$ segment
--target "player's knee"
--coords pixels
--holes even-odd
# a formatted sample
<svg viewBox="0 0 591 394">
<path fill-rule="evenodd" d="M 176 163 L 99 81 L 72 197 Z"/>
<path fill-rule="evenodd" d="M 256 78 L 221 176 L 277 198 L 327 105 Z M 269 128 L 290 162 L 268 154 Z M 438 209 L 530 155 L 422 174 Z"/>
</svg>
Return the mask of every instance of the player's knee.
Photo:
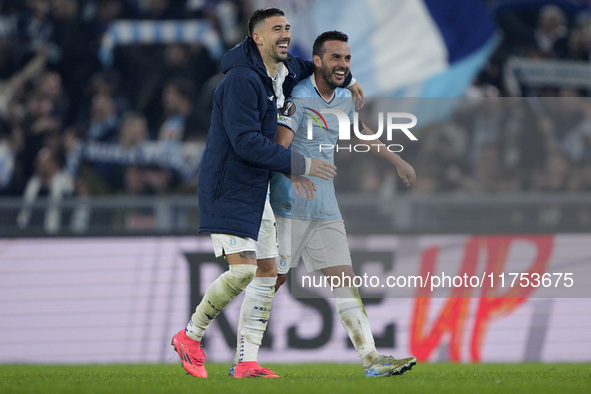
<svg viewBox="0 0 591 394">
<path fill-rule="evenodd" d="M 275 288 L 276 293 L 278 289 L 285 283 L 287 276 L 287 274 L 279 274 L 278 273 Z"/>
<path fill-rule="evenodd" d="M 273 277 L 277 276 L 277 269 L 275 266 L 271 266 L 269 267 L 264 267 L 262 270 L 261 267 L 259 267 L 257 272 L 258 276 L 263 277 Z"/>
<path fill-rule="evenodd" d="M 227 271 L 227 278 L 230 285 L 234 288 L 240 292 L 246 288 L 250 282 L 254 279 L 257 269 L 257 265 L 247 264 L 233 264 L 229 266 L 229 271 Z"/>
<path fill-rule="evenodd" d="M 258 267 L 256 276 L 261 277 L 273 277 L 277 276 L 277 267 L 274 259 L 260 259 L 256 262 Z"/>
</svg>

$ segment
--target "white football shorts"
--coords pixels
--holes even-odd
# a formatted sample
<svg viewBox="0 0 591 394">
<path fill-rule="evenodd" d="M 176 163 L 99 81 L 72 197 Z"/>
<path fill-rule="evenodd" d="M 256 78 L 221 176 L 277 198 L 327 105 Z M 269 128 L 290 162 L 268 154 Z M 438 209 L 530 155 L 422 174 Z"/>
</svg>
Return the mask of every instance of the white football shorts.
<svg viewBox="0 0 591 394">
<path fill-rule="evenodd" d="M 286 274 L 290 268 L 298 266 L 300 259 L 303 259 L 307 271 L 311 272 L 330 267 L 345 265 L 351 266 L 352 262 L 346 236 L 346 232 L 343 220 L 334 221 L 303 220 L 286 218 L 280 216 L 276 217 L 279 245 L 279 256 L 276 260 L 279 274 Z"/>
<path fill-rule="evenodd" d="M 268 199 L 265 204 L 262 220 L 257 241 L 249 237 L 240 237 L 235 235 L 227 234 L 212 233 L 211 237 L 216 257 L 248 251 L 255 251 L 257 259 L 277 258 L 278 254 L 277 233 L 275 219 L 271 206 Z"/>
</svg>

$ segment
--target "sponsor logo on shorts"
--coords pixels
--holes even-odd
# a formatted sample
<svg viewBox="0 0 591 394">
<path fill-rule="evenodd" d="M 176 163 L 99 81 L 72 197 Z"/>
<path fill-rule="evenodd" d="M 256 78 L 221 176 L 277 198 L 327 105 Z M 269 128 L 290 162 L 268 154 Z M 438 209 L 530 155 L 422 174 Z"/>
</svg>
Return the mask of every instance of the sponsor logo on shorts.
<svg viewBox="0 0 591 394">
<path fill-rule="evenodd" d="M 233 246 L 237 245 L 236 244 L 236 239 L 232 238 L 230 241 L 230 245 Z"/>
</svg>

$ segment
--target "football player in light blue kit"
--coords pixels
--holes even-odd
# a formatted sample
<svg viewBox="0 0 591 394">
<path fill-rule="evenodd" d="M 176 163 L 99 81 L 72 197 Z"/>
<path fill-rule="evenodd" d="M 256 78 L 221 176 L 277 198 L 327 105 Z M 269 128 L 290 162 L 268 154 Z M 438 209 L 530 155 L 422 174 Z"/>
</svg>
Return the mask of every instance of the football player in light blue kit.
<svg viewBox="0 0 591 394">
<path fill-rule="evenodd" d="M 351 55 L 347 37 L 343 32 L 331 31 L 319 35 L 313 46 L 314 75 L 302 81 L 294 88 L 291 98 L 284 106 L 279 116 L 277 142 L 307 157 L 322 159 L 334 164 L 334 148 L 339 137 L 339 118 L 333 113 L 327 113 L 322 110 L 338 110 L 341 118 L 347 115 L 352 128 L 355 108 L 350 92 L 342 88 L 343 82 L 349 72 Z M 316 186 L 313 199 L 292 198 L 291 181 L 285 176 L 276 172 L 271 182 L 271 204 L 276 216 L 279 238 L 278 280 L 276 290 L 284 283 L 287 272 L 302 259 L 308 272 L 319 270 L 327 277 L 354 277 L 344 224 L 337 203 L 333 181 L 311 177 Z M 339 318 L 361 359 L 365 376 L 388 376 L 400 374 L 416 365 L 416 358 L 410 357 L 402 359 L 381 355 L 377 352 L 367 317 L 357 288 L 350 285 L 332 289 Z M 388 151 L 382 144 L 381 149 L 374 145 L 375 153 L 390 161 L 397 169 L 399 175 L 408 187 L 415 181 L 415 170 L 396 154 Z M 360 124 L 362 134 L 375 134 Z M 377 139 L 369 144 L 381 144 Z M 302 192 L 296 189 L 297 195 Z"/>
</svg>

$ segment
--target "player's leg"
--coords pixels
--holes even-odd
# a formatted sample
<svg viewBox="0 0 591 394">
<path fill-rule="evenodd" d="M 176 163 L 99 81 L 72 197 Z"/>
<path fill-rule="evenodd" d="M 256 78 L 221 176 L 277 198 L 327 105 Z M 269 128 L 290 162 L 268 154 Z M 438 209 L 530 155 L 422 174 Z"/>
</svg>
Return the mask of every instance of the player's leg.
<svg viewBox="0 0 591 394">
<path fill-rule="evenodd" d="M 277 270 L 275 260 L 278 254 L 277 243 L 277 233 L 275 219 L 270 205 L 267 200 L 256 245 L 256 251 L 258 258 L 256 276 L 246 288 L 245 295 L 241 308 L 237 337 L 237 356 L 232 364 L 236 366 L 233 376 L 238 378 L 247 377 L 279 377 L 271 371 L 258 365 L 258 353 L 269 318 L 274 295 L 277 276 Z"/>
<path fill-rule="evenodd" d="M 257 269 L 255 247 L 255 242 L 251 239 L 222 234 L 212 234 L 212 240 L 217 257 L 225 255 L 229 265 L 229 270 L 220 275 L 208 288 L 192 316 L 186 328 L 178 333 L 173 337 L 172 344 L 181 358 L 183 366 L 188 373 L 197 377 L 208 377 L 203 364 L 206 357 L 200 345 L 204 332 L 211 322 L 226 306 L 232 299 L 242 292 L 253 279 Z"/>
<path fill-rule="evenodd" d="M 277 272 L 277 281 L 275 287 L 275 292 L 277 292 L 281 286 L 285 283 L 288 273 L 291 267 L 292 257 L 292 225 L 291 220 L 292 219 L 280 216 L 276 216 L 277 231 L 278 239 L 278 253 L 279 255 L 276 260 Z M 301 240 L 301 236 L 298 236 L 298 240 Z M 295 245 L 297 249 L 297 245 Z"/>
<path fill-rule="evenodd" d="M 341 322 L 358 353 L 364 367 L 370 365 L 373 361 L 379 357 L 371 330 L 368 317 L 365 310 L 357 288 L 352 286 L 354 274 L 351 265 L 340 265 L 322 269 L 323 274 L 329 278 L 329 283 L 333 283 L 338 286 L 333 289 L 333 296 L 337 314 Z"/>
<path fill-rule="evenodd" d="M 254 278 L 257 268 L 256 252 L 253 250 L 245 250 L 235 253 L 226 253 L 226 258 L 229 265 L 229 270 L 223 273 L 209 286 L 202 299 L 191 318 L 187 327 L 187 335 L 194 340 L 200 341 L 203 335 L 205 330 L 211 322 L 226 306 L 229 302 L 243 291 Z M 250 243 L 254 246 L 254 241 Z"/>
<path fill-rule="evenodd" d="M 333 296 L 338 317 L 357 351 L 364 367 L 368 365 L 374 360 L 379 357 L 369 323 L 357 288 L 352 286 L 354 274 L 352 268 L 352 263 L 346 237 L 346 233 L 343 221 L 316 221 L 317 224 L 304 250 L 303 259 L 308 271 L 319 270 L 337 287 L 333 289 Z"/>
<path fill-rule="evenodd" d="M 349 286 L 342 286 L 334 289 L 333 294 L 337 313 L 341 322 L 359 355 L 364 369 L 364 374 L 369 377 L 389 376 L 401 374 L 410 369 L 416 364 L 416 358 L 412 357 L 400 359 L 397 359 L 391 356 L 380 355 L 375 348 L 375 344 L 368 317 L 365 310 L 357 288 Z M 341 280 L 348 277 L 353 277 L 353 272 L 350 266 L 336 266 L 322 270 L 327 277 L 334 276 Z"/>
<path fill-rule="evenodd" d="M 307 266 L 308 270 L 319 269 L 329 278 L 329 282 L 337 285 L 333 290 L 333 294 L 336 311 L 341 322 L 359 355 L 366 376 L 388 376 L 402 373 L 416 364 L 416 359 L 412 357 L 407 359 L 399 360 L 389 356 L 381 356 L 376 349 L 368 318 L 357 288 L 352 286 L 354 274 L 343 221 L 335 221 L 333 222 L 319 222 L 316 230 L 308 242 L 304 255 L 304 261 Z"/>
</svg>

